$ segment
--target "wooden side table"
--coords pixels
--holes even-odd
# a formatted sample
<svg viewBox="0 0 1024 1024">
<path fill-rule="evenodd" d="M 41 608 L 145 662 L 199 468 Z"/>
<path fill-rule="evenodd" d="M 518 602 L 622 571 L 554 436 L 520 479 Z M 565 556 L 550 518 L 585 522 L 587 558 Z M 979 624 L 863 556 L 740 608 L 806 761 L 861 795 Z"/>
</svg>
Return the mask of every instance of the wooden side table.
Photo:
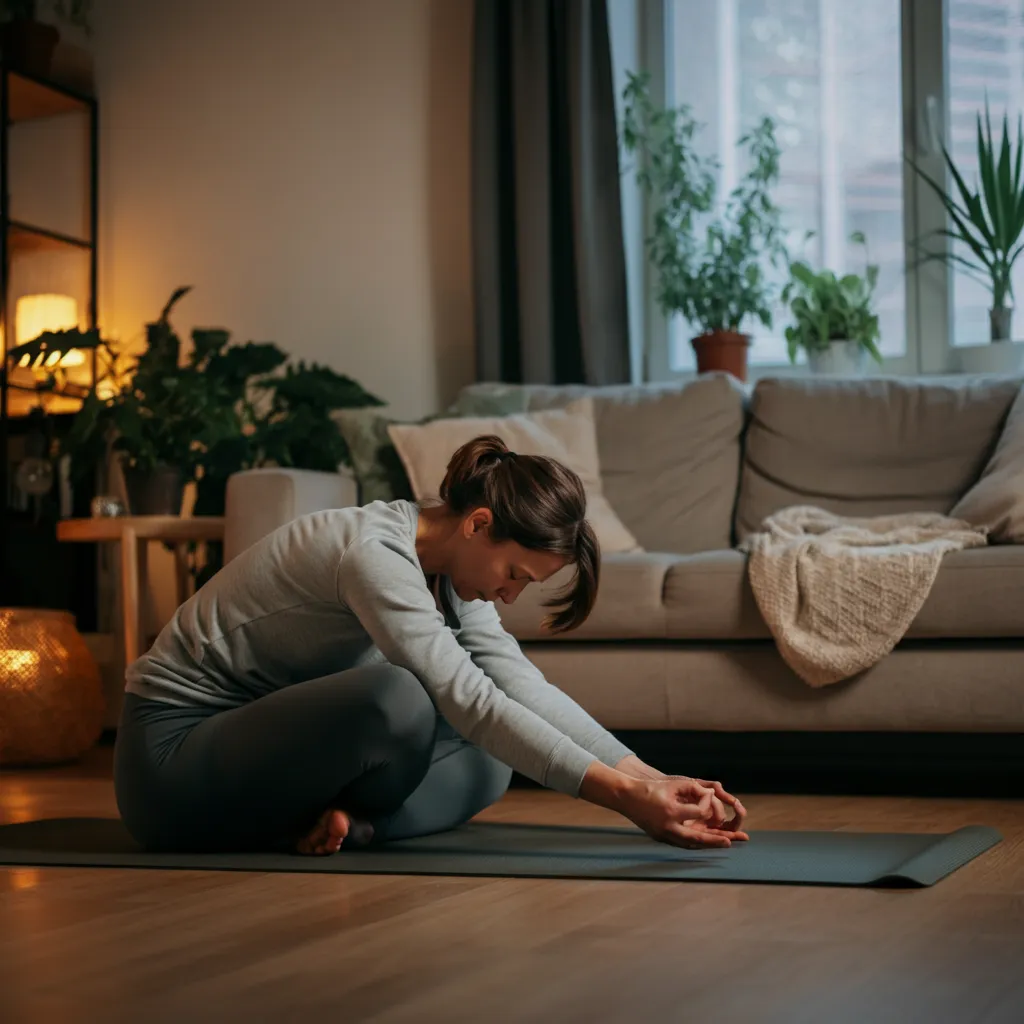
<svg viewBox="0 0 1024 1024">
<path fill-rule="evenodd" d="M 174 544 L 178 604 L 188 597 L 188 570 L 185 547 L 192 542 L 221 541 L 224 533 L 224 517 L 136 516 L 73 519 L 61 520 L 56 528 L 59 541 L 80 542 L 119 542 L 121 555 L 121 598 L 123 625 L 125 666 L 129 665 L 139 657 L 144 647 L 140 617 L 140 595 L 147 583 L 147 545 L 151 540 Z"/>
</svg>

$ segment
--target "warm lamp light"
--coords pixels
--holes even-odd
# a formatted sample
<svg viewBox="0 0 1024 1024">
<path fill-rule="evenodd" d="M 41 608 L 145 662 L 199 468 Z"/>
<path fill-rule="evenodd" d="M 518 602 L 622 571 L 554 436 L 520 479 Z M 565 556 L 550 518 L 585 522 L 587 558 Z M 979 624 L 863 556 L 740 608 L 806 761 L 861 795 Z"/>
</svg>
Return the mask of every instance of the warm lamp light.
<svg viewBox="0 0 1024 1024">
<path fill-rule="evenodd" d="M 22 296 L 17 300 L 15 316 L 15 343 L 19 345 L 33 340 L 47 331 L 58 331 L 76 328 L 79 322 L 77 301 L 73 297 L 59 294 L 35 294 Z M 55 352 L 50 354 L 43 365 L 50 368 L 58 363 L 65 368 L 82 365 L 86 362 L 86 355 L 78 349 L 72 349 L 61 356 Z M 20 361 L 19 366 L 27 366 L 30 357 L 26 356 Z"/>
<path fill-rule="evenodd" d="M 102 730 L 104 703 L 99 670 L 70 613 L 56 610 L 0 608 L 0 766 L 54 763 L 77 758 L 94 744 Z"/>
<path fill-rule="evenodd" d="M 26 674 L 33 673 L 38 669 L 40 658 L 38 652 L 30 650 L 7 649 L 0 651 L 0 671 L 16 674 Z"/>
</svg>

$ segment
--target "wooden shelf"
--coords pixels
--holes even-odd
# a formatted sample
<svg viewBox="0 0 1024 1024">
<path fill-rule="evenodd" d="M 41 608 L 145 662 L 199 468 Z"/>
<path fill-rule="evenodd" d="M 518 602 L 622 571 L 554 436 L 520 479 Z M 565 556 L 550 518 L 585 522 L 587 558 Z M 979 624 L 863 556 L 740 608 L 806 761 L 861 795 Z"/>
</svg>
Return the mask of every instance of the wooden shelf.
<svg viewBox="0 0 1024 1024">
<path fill-rule="evenodd" d="M 51 117 L 74 112 L 88 113 L 89 101 L 57 85 L 48 85 L 11 70 L 8 74 L 9 92 L 9 115 L 13 123 Z"/>
<path fill-rule="evenodd" d="M 8 420 L 17 420 L 26 418 L 39 403 L 38 397 L 31 393 L 11 389 L 8 393 Z M 82 399 L 67 396 L 51 394 L 44 397 L 44 408 L 48 416 L 59 414 L 77 413 L 81 409 Z"/>
<path fill-rule="evenodd" d="M 61 251 L 73 248 L 86 251 L 92 248 L 91 243 L 42 228 L 35 227 L 21 222 L 9 221 L 8 245 L 11 252 Z"/>
</svg>

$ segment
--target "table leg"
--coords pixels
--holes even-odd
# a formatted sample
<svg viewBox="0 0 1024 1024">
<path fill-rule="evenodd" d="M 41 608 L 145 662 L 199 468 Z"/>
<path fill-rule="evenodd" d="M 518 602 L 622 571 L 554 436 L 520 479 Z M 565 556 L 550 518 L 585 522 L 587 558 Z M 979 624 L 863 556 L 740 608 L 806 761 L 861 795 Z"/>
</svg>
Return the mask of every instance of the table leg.
<svg viewBox="0 0 1024 1024">
<path fill-rule="evenodd" d="M 179 543 L 174 547 L 175 569 L 177 596 L 177 606 L 181 605 L 188 599 L 190 587 L 190 574 L 189 570 L 187 544 Z"/>
<path fill-rule="evenodd" d="M 149 583 L 148 572 L 148 563 L 149 541 L 145 539 L 140 539 L 137 546 L 138 558 L 139 604 L 138 619 L 139 655 L 144 654 L 149 648 L 147 629 L 153 622 L 153 597 Z"/>
<path fill-rule="evenodd" d="M 124 642 L 126 669 L 138 658 L 141 652 L 139 554 L 139 541 L 134 529 L 126 527 L 121 534 L 121 588 Z"/>
</svg>

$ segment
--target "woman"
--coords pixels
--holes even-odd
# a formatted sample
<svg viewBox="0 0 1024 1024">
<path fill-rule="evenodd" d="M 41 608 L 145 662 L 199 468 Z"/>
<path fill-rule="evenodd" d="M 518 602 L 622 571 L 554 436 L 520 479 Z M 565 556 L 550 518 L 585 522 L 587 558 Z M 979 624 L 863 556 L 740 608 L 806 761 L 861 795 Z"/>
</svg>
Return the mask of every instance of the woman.
<svg viewBox="0 0 1024 1024">
<path fill-rule="evenodd" d="M 552 459 L 514 454 L 495 436 L 482 436 L 461 447 L 450 460 L 438 503 L 384 502 L 305 515 L 273 532 L 234 559 L 178 609 L 149 652 L 130 666 L 115 753 L 115 789 L 122 820 L 139 843 L 152 850 L 292 849 L 303 854 L 332 854 L 341 847 L 428 834 L 456 827 L 504 795 L 513 768 L 543 785 L 620 812 L 656 839 L 684 847 L 725 847 L 749 837 L 741 829 L 746 810 L 717 783 L 663 775 L 641 761 L 533 667 L 501 625 L 493 601 L 514 602 L 525 587 L 574 563 L 575 579 L 549 606 L 562 606 L 548 621 L 555 632 L 582 624 L 596 598 L 599 570 L 598 542 L 585 516 L 585 493 L 577 475 Z"/>
</svg>

